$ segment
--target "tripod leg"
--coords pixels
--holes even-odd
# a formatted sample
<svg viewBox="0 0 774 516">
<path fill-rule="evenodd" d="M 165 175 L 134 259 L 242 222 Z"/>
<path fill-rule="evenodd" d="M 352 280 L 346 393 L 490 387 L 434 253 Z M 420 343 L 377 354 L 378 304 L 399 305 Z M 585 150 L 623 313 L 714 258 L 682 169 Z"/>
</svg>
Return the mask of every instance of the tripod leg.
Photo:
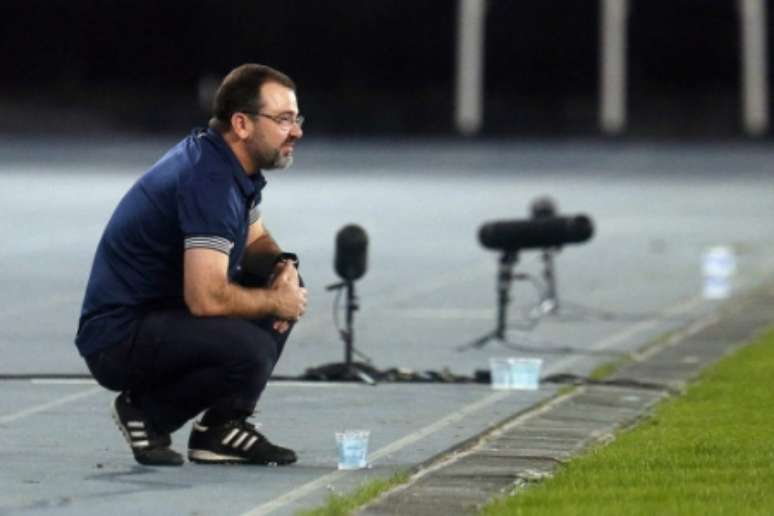
<svg viewBox="0 0 774 516">
<path fill-rule="evenodd" d="M 470 348 L 481 348 L 491 340 L 496 340 L 505 341 L 506 337 L 507 321 L 507 308 L 510 301 L 510 289 L 513 278 L 512 269 L 517 260 L 517 255 L 516 251 L 505 251 L 500 259 L 497 280 L 497 300 L 498 304 L 497 315 L 497 325 L 495 329 L 469 344 L 458 347 L 457 350 L 464 350 Z"/>
<path fill-rule="evenodd" d="M 498 339 L 498 329 L 488 333 L 470 343 L 464 344 L 455 348 L 459 351 L 462 351 L 473 348 L 479 349 L 484 347 L 490 340 Z"/>
<path fill-rule="evenodd" d="M 545 298 L 541 303 L 541 309 L 544 314 L 556 314 L 559 309 L 559 304 L 556 283 L 556 278 L 554 270 L 554 249 L 544 249 L 543 254 L 543 258 L 544 268 L 543 275 L 546 285 Z"/>
</svg>

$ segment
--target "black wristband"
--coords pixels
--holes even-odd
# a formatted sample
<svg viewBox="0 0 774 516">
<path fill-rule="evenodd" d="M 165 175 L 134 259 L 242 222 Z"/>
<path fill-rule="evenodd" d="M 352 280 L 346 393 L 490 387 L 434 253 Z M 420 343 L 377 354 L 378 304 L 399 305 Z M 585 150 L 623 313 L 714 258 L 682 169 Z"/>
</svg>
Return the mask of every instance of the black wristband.
<svg viewBox="0 0 774 516">
<path fill-rule="evenodd" d="M 274 265 L 284 261 L 290 261 L 297 269 L 299 266 L 299 259 L 295 253 L 283 252 L 276 256 L 274 260 Z"/>
</svg>

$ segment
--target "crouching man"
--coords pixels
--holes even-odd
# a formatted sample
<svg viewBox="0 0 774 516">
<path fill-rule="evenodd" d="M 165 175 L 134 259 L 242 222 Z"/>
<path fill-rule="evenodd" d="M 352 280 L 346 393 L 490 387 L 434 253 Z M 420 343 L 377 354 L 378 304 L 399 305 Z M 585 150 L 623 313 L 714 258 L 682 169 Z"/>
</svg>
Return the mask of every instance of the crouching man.
<svg viewBox="0 0 774 516">
<path fill-rule="evenodd" d="M 286 75 L 267 66 L 246 63 L 227 75 L 217 92 L 208 129 L 197 129 L 171 149 L 129 189 L 115 210 L 98 245 L 86 291 L 75 343 L 96 380 L 104 387 L 120 392 L 113 405 L 113 415 L 139 464 L 181 466 L 184 458 L 171 448 L 171 434 L 200 413 L 189 439 L 188 458 L 199 463 L 288 464 L 297 461 L 294 451 L 273 444 L 248 421 L 280 355 L 293 325 L 304 313 L 308 295 L 297 273 L 298 259 L 291 253 L 284 253 L 265 228 L 259 210 L 265 179 L 262 171 L 287 168 L 292 164 L 294 145 L 303 136 L 294 83 Z"/>
</svg>

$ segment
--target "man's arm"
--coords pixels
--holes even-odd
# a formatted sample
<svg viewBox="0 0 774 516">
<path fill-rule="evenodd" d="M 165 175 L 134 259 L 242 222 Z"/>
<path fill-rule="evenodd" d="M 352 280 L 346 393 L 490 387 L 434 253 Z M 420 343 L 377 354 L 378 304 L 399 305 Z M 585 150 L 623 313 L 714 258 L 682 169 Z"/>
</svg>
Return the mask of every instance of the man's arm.
<svg viewBox="0 0 774 516">
<path fill-rule="evenodd" d="M 243 269 L 249 273 L 261 277 L 268 277 L 272 271 L 277 257 L 281 254 L 282 250 L 265 227 L 260 217 L 257 221 L 250 225 L 246 245 L 245 254 L 241 264 Z"/>
<path fill-rule="evenodd" d="M 272 316 L 285 320 L 297 320 L 304 312 L 306 304 L 306 289 L 299 287 L 297 273 L 293 265 L 288 263 L 278 266 L 278 274 L 270 287 L 265 289 L 246 288 L 230 282 L 227 275 L 228 265 L 228 255 L 216 250 L 205 248 L 191 248 L 184 251 L 184 301 L 193 315 L 200 316 L 230 316 L 245 317 L 254 319 Z"/>
</svg>

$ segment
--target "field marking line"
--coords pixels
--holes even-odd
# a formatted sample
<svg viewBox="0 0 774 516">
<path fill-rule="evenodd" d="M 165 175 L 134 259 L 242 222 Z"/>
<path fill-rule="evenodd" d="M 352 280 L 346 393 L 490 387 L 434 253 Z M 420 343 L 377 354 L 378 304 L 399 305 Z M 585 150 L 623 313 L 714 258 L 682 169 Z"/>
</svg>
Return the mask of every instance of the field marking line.
<svg viewBox="0 0 774 516">
<path fill-rule="evenodd" d="M 33 302 L 10 306 L 4 309 L 0 310 L 0 319 L 6 318 L 10 319 L 19 317 L 33 311 L 38 312 L 60 305 L 72 303 L 77 303 L 79 308 L 83 297 L 83 293 L 79 291 L 77 292 L 70 292 L 66 294 L 56 294 L 45 298 L 41 298 Z"/>
<path fill-rule="evenodd" d="M 370 460 L 375 460 L 390 454 L 431 434 L 463 418 L 468 415 L 494 403 L 512 394 L 508 391 L 499 391 L 466 406 L 454 413 L 446 416 L 415 432 L 407 435 L 368 455 Z M 341 471 L 334 471 L 298 487 L 276 498 L 254 508 L 242 514 L 242 516 L 261 516 L 272 512 L 307 495 L 321 487 L 325 486 L 349 472 Z"/>
<path fill-rule="evenodd" d="M 81 378 L 33 378 L 28 381 L 32 384 L 39 385 L 68 385 L 66 384 L 75 385 L 97 385 L 97 381 L 93 379 Z"/>
<path fill-rule="evenodd" d="M 679 302 L 654 317 L 637 323 L 623 329 L 598 341 L 590 347 L 591 351 L 603 350 L 625 341 L 640 333 L 644 332 L 653 328 L 662 322 L 662 317 L 670 317 L 689 312 L 704 303 L 704 299 L 700 297 L 693 297 L 685 301 Z M 546 368 L 545 373 L 550 374 L 556 373 L 580 358 L 571 356 L 560 360 Z M 703 315 L 695 322 L 690 326 L 693 327 L 698 323 L 714 316 L 710 314 L 708 315 Z"/>
<path fill-rule="evenodd" d="M 101 388 L 92 388 L 88 390 L 83 391 L 55 400 L 38 405 L 32 406 L 17 412 L 9 414 L 4 416 L 0 416 L 0 425 L 9 423 L 38 413 L 88 397 L 104 390 Z"/>
</svg>

